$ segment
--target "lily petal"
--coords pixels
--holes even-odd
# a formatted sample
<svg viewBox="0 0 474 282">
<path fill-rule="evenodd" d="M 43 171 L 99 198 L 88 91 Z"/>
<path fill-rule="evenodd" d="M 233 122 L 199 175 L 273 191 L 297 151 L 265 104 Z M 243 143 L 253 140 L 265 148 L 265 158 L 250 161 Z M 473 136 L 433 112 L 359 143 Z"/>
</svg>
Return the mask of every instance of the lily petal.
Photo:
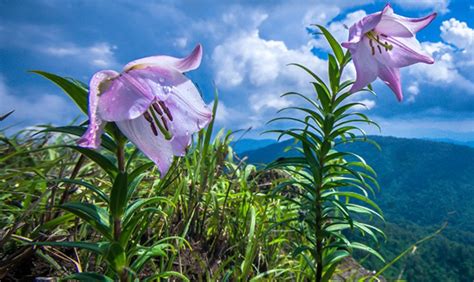
<svg viewBox="0 0 474 282">
<path fill-rule="evenodd" d="M 348 42 L 345 42 L 341 44 L 344 47 L 350 49 L 355 48 L 355 44 L 359 43 L 367 32 L 375 28 L 382 18 L 382 12 L 378 12 L 369 15 L 365 17 L 353 25 L 349 29 L 349 38 Z"/>
<path fill-rule="evenodd" d="M 415 37 L 392 37 L 390 36 L 384 39 L 393 46 L 393 49 L 389 51 L 382 50 L 382 52 L 376 51 L 375 52 L 374 56 L 380 63 L 385 64 L 391 67 L 396 67 L 398 68 L 408 66 L 420 62 L 429 64 L 433 64 L 434 60 L 430 56 L 426 55 L 421 46 Z"/>
<path fill-rule="evenodd" d="M 350 92 L 355 92 L 360 90 L 366 86 L 377 78 L 378 68 L 378 64 L 371 52 L 367 38 L 364 38 L 362 42 L 359 43 L 357 48 L 351 51 L 352 58 L 356 69 L 356 80 L 351 89 Z"/>
<path fill-rule="evenodd" d="M 379 77 L 384 83 L 388 85 L 395 94 L 400 103 L 403 99 L 403 95 L 401 87 L 400 76 L 400 72 L 398 68 L 395 68 L 391 67 L 381 64 L 379 64 Z"/>
<path fill-rule="evenodd" d="M 437 15 L 437 13 L 433 13 L 425 17 L 417 18 L 410 18 L 401 16 L 394 13 L 392 8 L 388 4 L 383 12 L 382 18 L 379 24 L 377 25 L 376 30 L 377 31 L 393 36 L 409 37 L 412 36 L 425 27 L 433 21 Z"/>
<path fill-rule="evenodd" d="M 173 160 L 173 148 L 171 142 L 165 139 L 161 133 L 155 136 L 150 127 L 150 123 L 142 116 L 135 119 L 116 122 L 116 123 L 122 133 L 128 137 L 130 141 L 136 145 L 140 150 L 142 152 L 156 164 L 159 169 L 161 178 L 165 175 L 169 168 Z"/>
<path fill-rule="evenodd" d="M 212 117 L 212 112 L 203 101 L 199 92 L 195 85 L 185 76 L 179 72 L 173 69 L 167 69 L 159 67 L 151 67 L 134 71 L 140 74 L 136 76 L 143 84 L 149 85 L 158 101 L 162 101 L 168 110 L 171 117 L 164 115 L 170 126 L 170 130 L 173 136 L 182 136 L 189 135 L 200 130 L 208 124 Z M 157 84 L 160 81 L 161 79 L 161 83 Z"/>
<path fill-rule="evenodd" d="M 103 129 L 106 123 L 102 119 L 98 113 L 99 99 L 99 95 L 106 89 L 110 86 L 111 80 L 119 75 L 117 72 L 110 70 L 103 70 L 105 71 L 100 71 L 94 74 L 90 82 L 89 93 L 89 125 L 87 130 L 81 138 L 77 142 L 78 145 L 83 147 L 97 149 L 100 145 L 101 140 L 100 138 L 103 132 Z"/>
<path fill-rule="evenodd" d="M 140 72 L 133 70 L 127 73 L 122 73 L 119 77 L 115 78 L 107 91 L 101 95 L 99 102 L 99 111 L 100 115 L 104 120 L 111 121 L 120 121 L 130 119 L 134 119 L 140 116 L 148 109 L 155 98 L 155 91 L 162 88 L 153 89 L 148 83 L 142 83 L 141 75 Z"/>
<path fill-rule="evenodd" d="M 202 48 L 201 44 L 198 44 L 191 53 L 191 54 L 184 58 L 177 58 L 169 56 L 153 56 L 140 59 L 133 61 L 129 63 L 124 67 L 124 71 L 128 71 L 132 69 L 136 69 L 140 68 L 157 66 L 165 68 L 173 68 L 182 73 L 190 71 L 198 68 L 201 62 L 202 56 Z"/>
</svg>

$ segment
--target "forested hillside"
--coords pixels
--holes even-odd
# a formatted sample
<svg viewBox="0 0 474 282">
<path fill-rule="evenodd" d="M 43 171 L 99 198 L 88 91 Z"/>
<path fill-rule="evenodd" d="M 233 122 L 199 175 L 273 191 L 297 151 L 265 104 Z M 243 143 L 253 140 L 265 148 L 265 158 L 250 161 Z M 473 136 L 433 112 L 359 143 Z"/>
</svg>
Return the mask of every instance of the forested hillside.
<svg viewBox="0 0 474 282">
<path fill-rule="evenodd" d="M 397 278 L 400 273 L 411 281 L 471 281 L 474 277 L 474 214 L 474 149 L 466 146 L 424 140 L 371 136 L 381 147 L 380 151 L 370 143 L 353 143 L 342 146 L 338 149 L 352 151 L 361 155 L 376 170 L 381 190 L 375 199 L 384 212 L 387 222 L 384 227 L 389 240 L 381 246 L 381 251 L 389 261 L 419 239 L 431 233 L 447 221 L 448 226 L 441 235 L 421 246 L 414 254 L 410 254 L 387 271 L 385 275 L 390 278 Z M 243 153 L 251 163 L 267 163 L 281 156 L 297 154 L 293 151 L 284 153 L 284 149 L 293 143 L 289 140 L 256 150 Z M 364 264 L 369 268 L 379 268 L 382 264 L 371 258 Z"/>
</svg>

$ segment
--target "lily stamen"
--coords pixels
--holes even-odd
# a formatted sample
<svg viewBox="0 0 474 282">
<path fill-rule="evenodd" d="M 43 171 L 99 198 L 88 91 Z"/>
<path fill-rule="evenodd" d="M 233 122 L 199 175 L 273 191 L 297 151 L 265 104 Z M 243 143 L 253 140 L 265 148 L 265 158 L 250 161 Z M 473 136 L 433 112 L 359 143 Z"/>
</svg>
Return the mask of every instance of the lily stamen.
<svg viewBox="0 0 474 282">
<path fill-rule="evenodd" d="M 152 108 L 151 106 L 149 112 L 151 115 L 153 119 L 154 123 L 158 128 L 165 138 L 166 140 L 170 140 L 172 138 L 172 134 L 170 133 L 167 125 L 161 115 L 160 115 L 162 122 L 163 120 L 163 125 L 160 121 L 160 119 L 158 119 L 157 114 L 159 115 L 158 111 L 156 111 L 156 107 L 154 105 L 156 104 L 153 104 Z"/>
<path fill-rule="evenodd" d="M 369 38 L 369 42 L 372 49 L 372 55 L 374 55 L 375 51 L 373 45 L 372 46 L 372 41 L 374 41 L 378 44 L 377 46 L 381 54 L 381 50 L 380 46 L 383 46 L 386 51 L 389 51 L 393 49 L 393 45 L 389 44 L 387 41 L 383 42 L 380 40 L 380 36 L 373 30 L 366 33 L 367 38 Z M 388 38 L 386 37 L 389 37 L 384 34 L 379 34 L 383 37 Z"/>
<path fill-rule="evenodd" d="M 158 102 L 161 107 L 167 116 L 170 121 L 173 121 L 173 116 L 172 116 L 170 111 L 168 107 L 167 107 L 163 101 L 160 101 Z"/>
</svg>

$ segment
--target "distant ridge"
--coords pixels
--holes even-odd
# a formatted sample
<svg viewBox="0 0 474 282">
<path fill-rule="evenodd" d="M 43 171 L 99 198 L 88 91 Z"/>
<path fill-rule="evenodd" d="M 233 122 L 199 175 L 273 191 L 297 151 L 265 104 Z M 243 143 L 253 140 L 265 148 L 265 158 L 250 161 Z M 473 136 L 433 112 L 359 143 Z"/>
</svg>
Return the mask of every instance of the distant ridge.
<svg viewBox="0 0 474 282">
<path fill-rule="evenodd" d="M 381 191 L 377 196 L 377 201 L 384 211 L 388 219 L 401 219 L 424 225 L 441 223 L 450 215 L 457 215 L 450 218 L 450 226 L 462 226 L 464 230 L 474 232 L 474 185 L 474 148 L 453 144 L 428 140 L 377 136 L 368 136 L 381 146 L 382 150 L 378 151 L 372 144 L 359 142 L 341 146 L 339 150 L 349 150 L 362 156 L 377 172 Z M 242 157 L 247 155 L 249 163 L 260 164 L 268 163 L 280 157 L 296 155 L 295 151 L 284 152 L 285 148 L 292 144 L 294 140 L 287 140 L 257 149 L 244 152 L 239 155 Z"/>
</svg>

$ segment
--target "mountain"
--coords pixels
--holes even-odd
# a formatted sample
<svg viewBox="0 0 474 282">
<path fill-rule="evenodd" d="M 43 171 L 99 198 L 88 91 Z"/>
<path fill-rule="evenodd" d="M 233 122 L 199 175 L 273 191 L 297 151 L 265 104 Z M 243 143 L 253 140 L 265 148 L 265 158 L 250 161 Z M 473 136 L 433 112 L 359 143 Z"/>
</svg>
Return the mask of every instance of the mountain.
<svg viewBox="0 0 474 282">
<path fill-rule="evenodd" d="M 239 154 L 248 151 L 256 150 L 267 146 L 276 143 L 276 141 L 272 139 L 241 139 L 231 143 L 231 145 L 235 152 Z"/>
<path fill-rule="evenodd" d="M 387 272 L 396 278 L 398 272 L 403 271 L 404 277 L 410 281 L 473 281 L 474 273 L 474 148 L 443 142 L 425 140 L 375 136 L 369 136 L 381 146 L 381 152 L 370 143 L 352 143 L 340 147 L 339 150 L 350 151 L 361 155 L 377 172 L 381 190 L 376 196 L 375 201 L 381 206 L 388 224 L 384 227 L 389 239 L 380 249 L 389 259 L 394 257 L 419 239 L 427 235 L 447 221 L 448 226 L 441 235 L 422 246 L 418 252 L 405 259 L 403 265 L 397 264 Z M 279 157 L 295 155 L 295 151 L 284 152 L 285 148 L 293 144 L 292 139 L 240 154 L 248 157 L 249 162 L 258 164 L 267 163 Z M 380 268 L 381 264 L 369 259 L 365 267 Z"/>
<path fill-rule="evenodd" d="M 468 146 L 474 148 L 474 141 L 463 141 L 447 138 L 424 138 L 427 140 L 438 142 L 444 142 L 453 144 L 462 145 Z"/>
</svg>

